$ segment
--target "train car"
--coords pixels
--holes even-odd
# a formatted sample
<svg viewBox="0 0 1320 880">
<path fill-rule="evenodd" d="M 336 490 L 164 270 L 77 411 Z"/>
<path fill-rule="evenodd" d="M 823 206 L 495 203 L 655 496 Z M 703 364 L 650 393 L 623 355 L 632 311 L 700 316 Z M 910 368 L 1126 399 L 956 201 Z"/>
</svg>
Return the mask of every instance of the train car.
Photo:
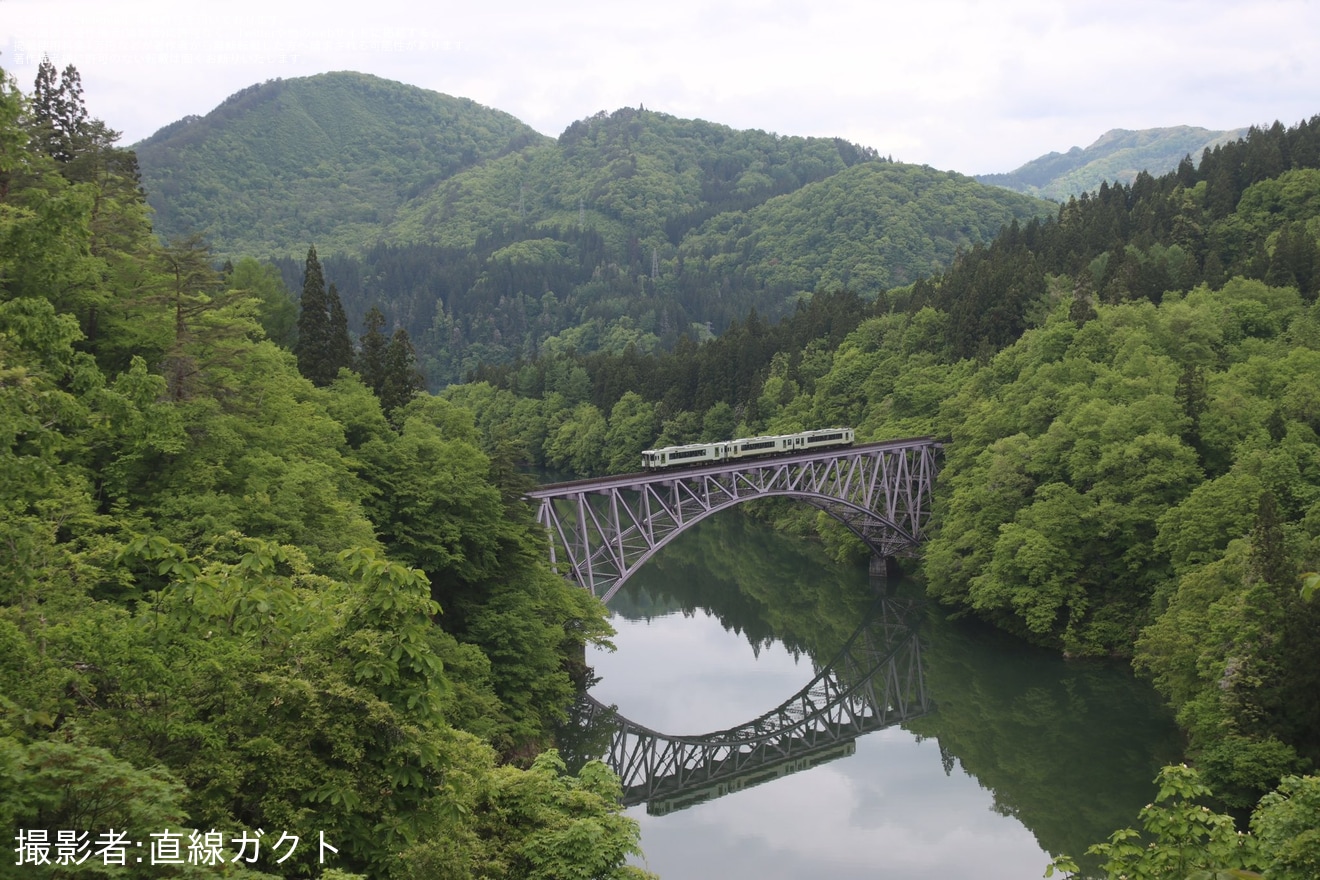
<svg viewBox="0 0 1320 880">
<path fill-rule="evenodd" d="M 710 443 L 673 446 L 643 451 L 643 468 L 650 470 L 684 467 L 752 457 L 783 455 L 838 446 L 851 446 L 855 439 L 855 431 L 850 428 L 827 428 L 782 435 L 770 435 Z"/>
<path fill-rule="evenodd" d="M 803 440 L 802 448 L 810 450 L 835 446 L 849 446 L 853 444 L 855 439 L 855 431 L 850 428 L 830 428 L 828 429 L 820 429 L 803 432 L 799 435 Z"/>
<path fill-rule="evenodd" d="M 781 454 L 792 451 L 795 447 L 794 442 L 795 435 L 775 435 L 747 438 L 741 438 L 729 441 L 729 447 L 728 457 L 737 459 L 752 456 Z"/>
<path fill-rule="evenodd" d="M 642 451 L 643 467 L 647 470 L 663 469 L 673 467 L 686 467 L 723 461 L 727 456 L 728 441 L 714 443 L 682 445 Z"/>
</svg>

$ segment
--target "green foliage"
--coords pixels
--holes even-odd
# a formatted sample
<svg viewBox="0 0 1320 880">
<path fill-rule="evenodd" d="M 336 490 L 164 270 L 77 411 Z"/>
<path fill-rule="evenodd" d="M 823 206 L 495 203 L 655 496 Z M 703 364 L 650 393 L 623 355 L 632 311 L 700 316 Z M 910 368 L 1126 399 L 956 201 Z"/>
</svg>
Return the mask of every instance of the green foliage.
<svg viewBox="0 0 1320 880">
<path fill-rule="evenodd" d="M 607 419 L 593 404 L 583 402 L 554 421 L 554 427 L 548 427 L 545 448 L 545 460 L 548 465 L 579 474 L 592 474 L 602 472 L 606 453 L 606 442 L 609 436 Z M 634 462 L 640 460 L 640 449 Z"/>
<path fill-rule="evenodd" d="M 1152 880 L 1169 877 L 1178 880 L 1219 880 L 1223 878 L 1268 878 L 1272 880 L 1303 880 L 1314 876 L 1320 861 L 1320 808 L 1320 780 L 1316 777 L 1287 777 L 1277 789 L 1263 798 L 1251 816 L 1251 833 L 1238 832 L 1232 817 L 1216 813 L 1198 803 L 1210 794 L 1196 770 L 1183 765 L 1165 767 L 1158 776 L 1159 793 L 1154 803 L 1141 810 L 1142 830 L 1124 829 L 1114 832 L 1108 843 L 1094 845 L 1088 852 L 1104 857 L 1104 875 L 1112 880 Z M 1069 876 L 1078 868 L 1071 858 L 1061 855 L 1046 871 L 1047 878 L 1059 869 Z"/>
<path fill-rule="evenodd" d="M 621 791 L 617 779 L 597 761 L 586 765 L 577 777 L 565 776 L 565 766 L 553 750 L 539 756 L 526 773 L 510 776 L 496 796 L 496 804 L 507 812 L 507 821 L 494 829 L 496 833 L 527 828 L 514 859 L 509 859 L 510 876 L 564 880 L 572 878 L 644 878 L 648 873 L 621 865 L 625 856 L 638 853 L 635 825 L 629 840 L 629 827 L 616 805 Z"/>
<path fill-rule="evenodd" d="M 1227 872 L 1254 868 L 1258 863 L 1257 845 L 1253 839 L 1238 832 L 1231 817 L 1215 813 L 1194 803 L 1210 793 L 1191 768 L 1182 765 L 1163 768 L 1158 779 L 1159 791 L 1155 803 L 1143 809 L 1140 815 L 1144 831 L 1155 839 L 1149 847 L 1139 844 L 1139 832 L 1129 829 L 1116 831 L 1108 843 L 1095 845 L 1090 851 L 1106 859 L 1105 868 L 1110 877 L 1127 876 L 1134 878 L 1187 877 L 1198 871 Z"/>
<path fill-rule="evenodd" d="M 31 743 L 19 751 L 16 763 L 8 767 L 9 796 L 18 809 L 7 817 L 20 827 L 90 829 L 115 828 L 135 830 L 142 835 L 168 827 L 179 827 L 186 817 L 180 805 L 186 790 L 167 772 L 157 769 L 140 770 L 104 749 L 73 743 L 47 741 Z"/>
<path fill-rule="evenodd" d="M 1320 875 L 1320 830 L 1316 817 L 1320 815 L 1320 776 L 1289 776 L 1281 781 L 1278 788 L 1261 799 L 1252 816 L 1251 831 L 1260 841 L 1264 875 L 1272 880 L 1303 880 Z"/>
<path fill-rule="evenodd" d="M 637 827 L 623 816 L 618 801 L 620 790 L 618 780 L 599 762 L 589 762 L 576 776 L 568 775 L 563 762 L 554 750 L 539 755 L 527 771 L 498 768 L 472 808 L 477 818 L 470 852 L 455 851 L 454 841 L 441 839 L 422 841 L 403 853 L 404 870 L 400 876 L 411 878 L 489 877 L 540 880 L 645 880 L 655 875 L 624 863 L 626 856 L 641 853 L 637 845 Z"/>
<path fill-rule="evenodd" d="M 238 261 L 224 279 L 230 289 L 243 291 L 258 301 L 258 319 L 267 338 L 284 348 L 292 348 L 296 337 L 298 307 L 285 286 L 278 270 L 273 264 L 261 262 L 250 257 L 244 257 Z"/>
<path fill-rule="evenodd" d="M 470 417 L 445 401 L 417 398 L 395 432 L 372 393 L 347 371 L 320 389 L 298 374 L 293 355 L 265 338 L 288 326 L 287 295 L 257 263 L 243 261 L 223 280 L 195 240 L 161 246 L 151 238 L 135 183 L 110 164 L 81 181 L 104 144 L 80 141 L 61 168 L 12 133 L 17 114 L 0 113 L 3 185 L 0 201 L 0 254 L 0 727 L 0 823 L 4 828 L 135 829 L 137 838 L 166 829 L 276 830 L 313 842 L 321 831 L 339 851 L 331 876 L 405 876 L 412 868 L 405 854 L 421 841 L 454 841 L 453 877 L 492 876 L 486 866 L 546 853 L 561 876 L 581 859 L 595 876 L 619 865 L 636 842 L 636 827 L 603 798 L 552 800 L 537 811 L 538 825 L 507 827 L 502 812 L 478 809 L 501 786 L 518 787 L 524 770 L 498 766 L 495 746 L 530 757 L 548 744 L 550 720 L 570 701 L 568 666 L 582 644 L 607 633 L 601 605 L 548 571 L 530 518 L 475 447 Z M 320 874 L 315 847 L 304 846 L 284 865 L 258 864 L 286 877 Z M 570 841 L 536 835 L 582 818 L 594 844 L 590 855 Z M 377 494 L 409 480 L 405 466 L 426 477 L 410 493 Z M 114 876 L 158 876 L 164 868 L 107 868 Z M 456 619 L 449 632 L 436 595 L 452 597 Z M 601 793 L 609 787 L 597 768 L 582 787 Z M 236 875 L 269 876 L 231 865 Z"/>
<path fill-rule="evenodd" d="M 604 445 L 609 457 L 605 464 L 608 471 L 616 473 L 631 471 L 637 467 L 642 451 L 650 447 L 657 433 L 657 417 L 655 406 L 634 392 L 626 392 L 611 409 Z M 713 425 L 710 434 L 725 439 L 732 436 L 731 409 L 728 416 L 722 424 Z"/>
</svg>

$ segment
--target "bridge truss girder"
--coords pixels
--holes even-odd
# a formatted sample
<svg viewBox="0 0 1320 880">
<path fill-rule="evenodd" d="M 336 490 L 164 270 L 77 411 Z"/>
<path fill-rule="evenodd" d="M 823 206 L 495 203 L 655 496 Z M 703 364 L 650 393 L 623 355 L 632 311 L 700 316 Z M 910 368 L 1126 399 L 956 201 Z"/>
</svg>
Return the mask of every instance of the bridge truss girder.
<svg viewBox="0 0 1320 880">
<path fill-rule="evenodd" d="M 624 805 L 676 798 L 694 790 L 705 790 L 714 796 L 737 788 L 769 767 L 792 772 L 812 759 L 852 742 L 859 736 L 919 717 L 932 709 L 925 687 L 919 637 L 903 609 L 885 600 L 883 612 L 856 633 L 833 660 L 808 685 L 776 709 L 736 728 L 698 736 L 668 736 L 617 716 L 605 762 L 622 778 Z M 588 696 L 588 717 L 608 710 Z"/>
<path fill-rule="evenodd" d="M 537 490 L 528 496 L 540 500 L 538 520 L 551 533 L 551 563 L 566 568 L 565 574 L 607 602 L 640 565 L 689 527 L 722 510 L 755 498 L 792 497 L 805 501 L 840 521 L 880 557 L 912 556 L 924 538 L 935 474 L 938 445 L 927 440 L 855 448 L 788 458 L 740 462 L 676 473 L 666 472 Z"/>
</svg>

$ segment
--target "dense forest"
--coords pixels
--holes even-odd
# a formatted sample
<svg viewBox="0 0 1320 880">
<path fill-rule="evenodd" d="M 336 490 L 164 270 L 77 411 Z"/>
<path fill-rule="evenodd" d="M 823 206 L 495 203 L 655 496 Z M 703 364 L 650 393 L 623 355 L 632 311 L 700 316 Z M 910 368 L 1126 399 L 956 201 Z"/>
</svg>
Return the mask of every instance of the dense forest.
<svg viewBox="0 0 1320 880">
<path fill-rule="evenodd" d="M 846 285 L 870 296 L 944 268 L 958 251 L 989 240 L 1012 218 L 1024 222 L 1051 209 L 1049 204 L 957 175 L 889 161 L 873 150 L 840 139 L 785 137 L 630 107 L 576 121 L 555 140 L 536 135 L 495 110 L 374 77 L 343 72 L 252 86 L 208 114 L 170 125 L 136 147 L 158 232 L 167 238 L 200 232 L 220 257 L 273 259 L 290 290 L 300 290 L 304 253 L 314 244 L 329 282 L 336 284 L 353 333 L 373 306 L 381 310 L 388 329 L 407 332 L 432 389 L 462 380 L 477 367 L 562 351 L 671 350 L 681 338 L 708 338 L 754 310 L 775 321 L 818 286 Z"/>
<path fill-rule="evenodd" d="M 1168 771 L 1146 829 L 1185 827 L 1219 868 L 1265 867 L 1268 877 L 1315 877 L 1320 780 L 1308 775 L 1320 760 L 1320 605 L 1302 575 L 1320 567 L 1320 117 L 1290 128 L 1277 124 L 1183 161 L 1172 173 L 1099 189 L 1060 206 L 1054 219 L 1009 224 L 991 243 L 965 251 L 948 270 L 868 300 L 844 289 L 820 291 L 777 325 L 751 315 L 717 339 L 668 354 L 555 355 L 481 372 L 478 382 L 445 390 L 444 397 L 472 408 L 487 442 L 513 443 L 528 460 L 581 473 L 633 468 L 646 446 L 849 424 L 867 441 L 931 433 L 950 440 L 937 496 L 935 530 L 922 565 L 929 592 L 957 613 L 976 615 L 1033 642 L 1079 657 L 1125 657 L 1169 699 L 1186 734 L 1192 775 Z M 1183 821 L 1207 795 L 1243 818 L 1259 804 L 1258 836 L 1233 846 L 1233 819 Z M 781 507 L 771 513 L 787 528 L 816 528 L 837 554 L 860 551 L 842 529 Z M 1141 848 L 1110 845 L 1114 876 L 1167 876 L 1141 866 Z"/>
<path fill-rule="evenodd" d="M 510 461 L 484 452 L 470 414 L 448 401 L 411 392 L 388 405 L 353 371 L 305 377 L 329 358 L 306 351 L 318 322 L 297 314 L 269 268 L 248 260 L 222 271 L 194 238 L 162 244 L 153 233 L 132 153 L 115 147 L 116 134 L 87 113 L 76 68 L 58 72 L 46 62 L 29 98 L 0 70 L 0 818 L 21 876 L 213 876 L 289 876 L 434 878 L 635 877 L 645 873 L 622 863 L 637 847 L 637 825 L 620 814 L 617 778 L 597 762 L 570 776 L 552 748 L 552 731 L 574 696 L 583 647 L 609 636 L 602 605 L 551 572 Z M 327 341 L 341 324 L 329 288 L 321 301 Z M 296 353 L 273 342 L 296 318 L 303 332 Z M 309 254 L 303 312 L 319 281 Z"/>
</svg>

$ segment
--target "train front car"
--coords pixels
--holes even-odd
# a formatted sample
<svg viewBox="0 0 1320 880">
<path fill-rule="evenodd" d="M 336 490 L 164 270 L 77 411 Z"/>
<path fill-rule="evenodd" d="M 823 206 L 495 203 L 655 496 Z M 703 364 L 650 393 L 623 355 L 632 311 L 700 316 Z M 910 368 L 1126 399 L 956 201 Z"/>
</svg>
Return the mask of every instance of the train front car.
<svg viewBox="0 0 1320 880">
<path fill-rule="evenodd" d="M 720 442 L 666 447 L 642 451 L 643 466 L 647 471 L 692 466 L 725 460 L 728 442 Z"/>
<path fill-rule="evenodd" d="M 829 428 L 802 432 L 803 448 L 810 450 L 839 446 L 851 446 L 855 440 L 855 431 L 851 428 Z"/>
</svg>

